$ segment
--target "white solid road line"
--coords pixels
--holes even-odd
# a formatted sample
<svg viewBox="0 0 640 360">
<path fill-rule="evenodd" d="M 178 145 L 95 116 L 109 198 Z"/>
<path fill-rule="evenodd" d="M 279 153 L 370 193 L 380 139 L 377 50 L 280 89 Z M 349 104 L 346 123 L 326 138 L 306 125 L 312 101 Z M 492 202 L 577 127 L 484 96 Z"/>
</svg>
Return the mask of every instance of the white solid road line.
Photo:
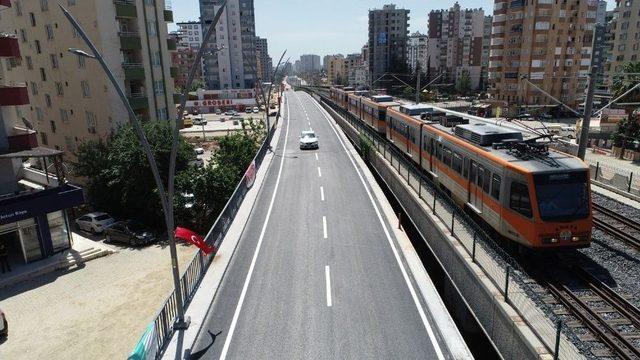
<svg viewBox="0 0 640 360">
<path fill-rule="evenodd" d="M 326 240 L 328 237 L 327 231 L 327 227 L 326 216 L 323 216 L 323 235 Z"/>
<path fill-rule="evenodd" d="M 321 201 L 325 201 L 324 191 L 323 186 L 320 187 L 321 197 Z"/>
<path fill-rule="evenodd" d="M 287 101 L 287 124 L 283 148 L 283 155 L 281 158 L 281 163 L 279 168 L 275 186 L 261 231 L 255 251 L 245 280 L 232 320 L 220 357 L 221 360 L 227 359 L 226 358 L 229 348 L 239 316 L 255 266 L 257 259 L 271 214 L 280 183 L 284 162 L 289 131 L 290 118 L 289 101 Z"/>
<path fill-rule="evenodd" d="M 318 176 L 321 177 L 322 177 L 321 169 L 322 168 L 318 167 Z"/>
<path fill-rule="evenodd" d="M 327 306 L 330 307 L 332 306 L 331 286 L 330 272 L 330 268 L 327 264 L 327 266 L 325 266 L 326 289 L 326 296 Z"/>
<path fill-rule="evenodd" d="M 398 251 L 393 241 L 376 203 L 373 198 L 359 169 L 336 129 L 330 118 L 328 114 L 317 102 L 313 97 L 311 102 L 316 106 L 327 121 L 342 146 L 360 179 L 373 207 L 397 262 L 415 305 L 432 344 L 436 352 L 438 359 L 445 359 L 442 351 L 428 320 L 425 312 L 403 264 Z"/>
<path fill-rule="evenodd" d="M 319 160 L 318 153 L 315 153 L 315 156 L 316 160 Z"/>
</svg>

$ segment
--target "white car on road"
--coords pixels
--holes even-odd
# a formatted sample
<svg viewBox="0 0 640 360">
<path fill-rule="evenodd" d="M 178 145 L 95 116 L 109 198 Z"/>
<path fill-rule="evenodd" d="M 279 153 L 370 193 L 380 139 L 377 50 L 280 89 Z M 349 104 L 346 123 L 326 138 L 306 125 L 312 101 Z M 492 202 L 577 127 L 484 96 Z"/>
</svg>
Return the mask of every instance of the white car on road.
<svg viewBox="0 0 640 360">
<path fill-rule="evenodd" d="M 318 139 L 314 132 L 310 130 L 306 131 L 302 131 L 301 133 L 300 140 L 300 149 L 318 149 L 319 147 L 318 143 Z"/>
<path fill-rule="evenodd" d="M 82 230 L 90 232 L 94 234 L 101 233 L 110 225 L 114 223 L 115 219 L 106 213 L 102 212 L 94 212 L 82 216 L 75 221 L 78 228 Z"/>
</svg>

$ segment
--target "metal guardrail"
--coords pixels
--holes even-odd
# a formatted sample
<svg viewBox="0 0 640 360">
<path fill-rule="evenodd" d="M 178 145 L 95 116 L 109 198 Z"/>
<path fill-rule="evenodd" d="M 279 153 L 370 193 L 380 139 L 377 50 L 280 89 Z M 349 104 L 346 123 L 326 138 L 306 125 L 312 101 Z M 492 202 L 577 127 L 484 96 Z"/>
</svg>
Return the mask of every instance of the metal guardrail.
<svg viewBox="0 0 640 360">
<path fill-rule="evenodd" d="M 214 258 L 249 189 L 247 185 L 247 175 L 245 174 L 238 184 L 222 211 L 205 237 L 207 245 L 214 246 L 215 250 L 212 254 L 205 254 L 199 249 L 188 264 L 180 280 L 181 287 L 184 298 L 185 310 L 192 299 L 200 282 Z M 174 289 L 166 299 L 161 309 L 155 317 L 154 323 L 155 329 L 155 341 L 159 350 L 158 355 L 161 354 L 174 332 L 173 327 L 174 321 L 177 314 L 177 306 Z M 253 160 L 257 171 L 260 167 L 269 148 L 269 144 L 267 139 L 271 139 L 276 127 L 272 126 L 269 135 L 262 144 Z"/>
<path fill-rule="evenodd" d="M 560 318 L 554 313 L 553 308 L 544 301 L 543 296 L 530 285 L 531 280 L 519 263 L 508 254 L 484 231 L 483 227 L 465 213 L 444 192 L 398 149 L 385 138 L 324 96 L 320 96 L 321 103 L 331 108 L 345 119 L 360 134 L 366 137 L 377 151 L 383 156 L 414 191 L 416 195 L 449 230 L 451 235 L 459 241 L 475 264 L 480 267 L 504 298 L 523 319 L 556 359 L 577 359 L 583 357 L 574 345 L 580 342 L 574 331 L 569 326 L 564 326 Z M 491 318 L 478 317 L 483 326 L 493 326 Z"/>
</svg>

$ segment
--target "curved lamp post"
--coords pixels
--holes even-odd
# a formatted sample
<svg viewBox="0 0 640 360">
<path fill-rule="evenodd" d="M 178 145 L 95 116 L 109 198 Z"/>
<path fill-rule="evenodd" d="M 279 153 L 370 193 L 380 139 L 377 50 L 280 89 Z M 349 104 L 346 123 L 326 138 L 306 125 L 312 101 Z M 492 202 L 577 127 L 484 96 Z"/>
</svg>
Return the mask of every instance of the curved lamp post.
<svg viewBox="0 0 640 360">
<path fill-rule="evenodd" d="M 158 191 L 164 215 L 172 263 L 172 271 L 176 298 L 177 316 L 173 325 L 174 330 L 186 329 L 190 323 L 190 319 L 184 317 L 184 299 L 180 282 L 180 277 L 174 233 L 174 207 L 173 200 L 174 196 L 175 174 L 179 128 L 182 123 L 188 93 L 196 73 L 207 43 L 212 35 L 226 5 L 226 1 L 224 1 L 216 14 L 207 31 L 189 74 L 186 85 L 183 91 L 179 110 L 176 121 L 173 127 L 173 137 L 168 178 L 168 191 L 166 191 L 159 173 L 158 167 L 141 124 L 130 104 L 124 91 L 121 87 L 100 53 L 81 26 L 68 10 L 59 4 L 60 8 L 73 27 L 80 35 L 83 40 L 90 49 L 91 53 L 78 49 L 69 49 L 69 51 L 77 55 L 98 60 L 102 68 L 117 92 L 128 113 L 130 122 L 134 128 L 149 162 Z"/>
</svg>

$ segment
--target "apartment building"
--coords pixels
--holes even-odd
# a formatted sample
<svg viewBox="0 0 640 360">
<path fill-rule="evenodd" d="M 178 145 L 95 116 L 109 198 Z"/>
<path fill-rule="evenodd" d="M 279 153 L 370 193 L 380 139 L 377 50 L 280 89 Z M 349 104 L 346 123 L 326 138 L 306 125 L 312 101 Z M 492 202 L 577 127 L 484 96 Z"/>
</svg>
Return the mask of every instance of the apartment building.
<svg viewBox="0 0 640 360">
<path fill-rule="evenodd" d="M 449 9 L 431 11 L 429 15 L 428 34 L 429 39 L 428 52 L 430 59 L 431 74 L 443 74 L 442 80 L 454 84 L 464 72 L 469 76 L 472 90 L 478 89 L 481 84 L 483 55 L 483 45 L 485 29 L 485 22 L 484 9 L 463 9 L 457 2 Z"/>
<path fill-rule="evenodd" d="M 640 61 L 640 1 L 622 0 L 617 0 L 611 24 L 612 40 L 612 46 L 610 56 L 610 61 L 608 67 L 609 74 L 611 82 L 614 76 L 618 73 L 622 72 L 625 64 Z"/>
<path fill-rule="evenodd" d="M 194 21 L 190 21 L 188 22 L 180 22 L 175 24 L 179 27 L 178 28 L 177 32 L 179 36 L 179 40 L 178 47 L 186 48 L 199 49 L 203 41 L 202 23 Z"/>
<path fill-rule="evenodd" d="M 185 87 L 188 79 L 189 73 L 195 62 L 197 55 L 198 49 L 187 46 L 178 45 L 177 49 L 173 51 L 170 51 L 171 59 L 171 65 L 174 70 L 174 83 L 177 92 Z M 198 80 L 202 83 L 204 82 L 202 60 L 201 65 L 197 68 L 194 80 Z M 179 45 L 181 36 L 176 33 L 172 33 L 169 37 L 174 39 Z"/>
<path fill-rule="evenodd" d="M 490 53 L 491 37 L 493 18 L 492 16 L 485 16 L 484 20 L 483 31 L 482 54 L 481 67 L 482 65 L 480 82 L 479 86 L 479 90 L 485 91 L 488 85 L 488 79 L 489 57 Z"/>
<path fill-rule="evenodd" d="M 422 72 L 426 72 L 428 64 L 427 63 L 428 36 L 420 33 L 421 32 L 415 32 L 409 36 L 407 43 L 407 64 L 411 72 L 415 73 L 418 63 Z"/>
<path fill-rule="evenodd" d="M 362 73 L 364 69 L 364 65 L 361 53 L 355 53 L 351 54 L 348 54 L 344 60 L 344 74 L 346 78 L 346 81 L 349 86 L 361 86 L 366 85 L 362 78 Z"/>
<path fill-rule="evenodd" d="M 346 85 L 347 81 L 348 81 L 347 74 L 345 70 L 345 60 L 344 56 L 340 55 L 334 55 L 329 58 L 327 74 L 329 84 L 334 85 Z"/>
<path fill-rule="evenodd" d="M 16 1 L 2 0 L 0 4 L 0 243 L 4 244 L 8 250 L 8 260 L 14 270 L 17 265 L 39 260 L 68 249 L 71 243 L 69 222 L 65 209 L 82 204 L 84 201 L 82 189 L 65 182 L 62 151 L 39 146 L 37 133 L 29 116 L 33 98 L 25 81 L 26 67 L 24 48 L 29 48 L 32 44 L 21 41 L 14 27 L 13 19 L 16 15 Z"/>
<path fill-rule="evenodd" d="M 18 117 L 28 119 L 38 133 L 41 145 L 64 151 L 69 159 L 79 143 L 90 140 L 106 139 L 117 126 L 128 121 L 128 114 L 97 61 L 70 53 L 69 48 L 89 50 L 58 7 L 58 2 L 47 0 L 34 1 L 19 0 L 11 2 L 12 7 L 1 12 L 3 30 L 17 36 L 21 48 L 22 78 L 28 85 L 30 106 L 18 108 Z M 125 91 L 136 114 L 145 121 L 154 120 L 166 121 L 175 118 L 174 87 L 171 76 L 175 74 L 175 69 L 171 69 L 169 50 L 174 49 L 176 44 L 168 38 L 166 23 L 172 20 L 172 12 L 164 8 L 164 1 L 156 1 L 152 7 L 147 0 L 121 0 L 115 1 L 93 0 L 77 1 L 70 0 L 62 2 L 81 24 L 98 49 L 102 52 L 106 62 Z"/>
<path fill-rule="evenodd" d="M 256 37 L 256 51 L 257 71 L 261 80 L 264 82 L 270 82 L 273 74 L 273 63 L 272 59 L 269 55 L 268 46 L 268 42 L 266 38 Z"/>
<path fill-rule="evenodd" d="M 535 2 L 495 0 L 489 69 L 490 92 L 495 103 L 500 109 L 514 111 L 523 107 L 539 107 L 554 104 L 552 100 L 533 86 L 529 82 L 542 89 L 571 107 L 577 108 L 583 97 L 590 65 L 597 6 L 597 1 L 568 0 L 558 4 L 552 0 L 539 0 Z"/>
<path fill-rule="evenodd" d="M 254 88 L 257 80 L 256 67 L 256 43 L 254 5 L 254 0 L 228 0 L 215 30 L 211 42 L 205 45 L 213 51 L 217 47 L 223 49 L 205 55 L 204 66 L 204 71 L 207 88 L 212 90 L 229 89 L 249 89 Z M 200 0 L 200 9 L 201 17 L 204 21 L 202 31 L 206 32 L 211 22 L 224 0 Z"/>
<path fill-rule="evenodd" d="M 610 63 L 610 56 L 613 45 L 614 34 L 612 30 L 614 11 L 606 11 L 606 1 L 599 1 L 598 5 L 594 32 L 593 55 L 592 65 L 596 67 L 596 90 L 598 95 L 608 96 L 608 75 Z"/>
<path fill-rule="evenodd" d="M 311 54 L 304 54 L 306 55 L 301 55 L 300 60 L 300 68 L 297 70 L 301 73 L 311 73 L 320 71 L 322 67 L 320 61 L 321 60 L 320 56 Z"/>
<path fill-rule="evenodd" d="M 368 64 L 371 78 L 377 79 L 386 73 L 401 72 L 405 72 L 406 64 L 406 57 L 407 53 L 406 48 L 409 31 L 408 28 L 409 16 L 410 10 L 396 8 L 394 4 L 384 5 L 382 9 L 374 9 L 369 11 L 368 58 Z"/>
</svg>

